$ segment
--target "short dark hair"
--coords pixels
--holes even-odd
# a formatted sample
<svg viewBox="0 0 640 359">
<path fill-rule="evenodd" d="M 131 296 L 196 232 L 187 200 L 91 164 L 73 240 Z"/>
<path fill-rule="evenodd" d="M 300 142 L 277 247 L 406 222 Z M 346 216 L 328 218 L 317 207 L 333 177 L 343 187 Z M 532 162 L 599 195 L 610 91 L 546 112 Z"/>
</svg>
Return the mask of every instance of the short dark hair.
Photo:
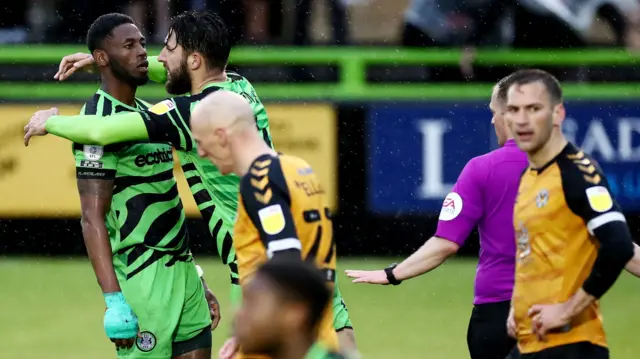
<svg viewBox="0 0 640 359">
<path fill-rule="evenodd" d="M 231 47 L 227 28 L 223 20 L 218 15 L 208 11 L 188 11 L 176 16 L 173 20 L 170 29 L 175 35 L 177 44 L 183 47 L 184 51 L 188 54 L 199 52 L 205 57 L 208 69 L 224 69 L 228 61 Z"/>
<path fill-rule="evenodd" d="M 260 276 L 266 279 L 272 283 L 277 287 L 278 295 L 285 301 L 289 301 L 306 304 L 309 309 L 309 319 L 308 323 L 309 328 L 315 328 L 321 320 L 331 297 L 331 291 L 324 277 L 319 269 L 311 264 L 305 261 L 286 258 L 287 259 L 272 259 L 258 269 L 256 276 Z"/>
<path fill-rule="evenodd" d="M 498 83 L 498 99 L 506 102 L 508 90 L 514 85 L 524 85 L 537 82 L 541 82 L 549 94 L 552 103 L 557 104 L 563 102 L 563 93 L 560 83 L 555 76 L 546 71 L 538 69 L 522 69 L 524 70 L 519 70 L 504 78 Z"/>
<path fill-rule="evenodd" d="M 97 49 L 101 48 L 104 40 L 111 36 L 113 29 L 124 24 L 135 24 L 134 20 L 129 16 L 118 13 L 110 13 L 108 14 L 102 15 L 94 21 L 88 30 L 86 40 L 88 49 L 92 53 Z"/>
</svg>

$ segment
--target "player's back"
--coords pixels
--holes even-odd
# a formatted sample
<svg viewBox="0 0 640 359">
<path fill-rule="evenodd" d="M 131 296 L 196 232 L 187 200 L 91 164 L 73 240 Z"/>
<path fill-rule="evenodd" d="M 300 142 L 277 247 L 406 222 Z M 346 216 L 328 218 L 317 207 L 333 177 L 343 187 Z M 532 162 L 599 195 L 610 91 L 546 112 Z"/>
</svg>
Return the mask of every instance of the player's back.
<svg viewBox="0 0 640 359">
<path fill-rule="evenodd" d="M 271 137 L 266 110 L 249 81 L 238 73 L 228 72 L 226 81 L 207 84 L 203 89 L 201 93 L 190 96 L 181 96 L 166 100 L 151 108 L 150 111 L 159 114 L 167 113 L 177 124 L 176 140 L 172 141 L 177 149 L 177 153 L 184 173 L 195 201 L 204 219 L 207 223 L 212 236 L 216 241 L 218 252 L 224 264 L 229 264 L 232 272 L 232 281 L 237 281 L 237 268 L 233 263 L 235 257 L 232 238 L 229 232 L 232 226 L 238 203 L 237 193 L 239 185 L 239 177 L 233 174 L 227 175 L 222 175 L 216 166 L 207 159 L 199 156 L 189 127 L 191 112 L 198 103 L 208 95 L 219 90 L 226 90 L 240 94 L 249 101 L 254 112 L 256 123 L 256 127 L 265 141 L 271 146 Z"/>
<path fill-rule="evenodd" d="M 606 189 L 606 180 L 595 162 L 570 143 L 553 161 L 539 169 L 527 169 L 521 179 L 514 215 L 514 225 L 516 230 L 517 252 L 516 276 L 513 301 L 519 346 L 521 353 L 535 352 L 551 347 L 584 341 L 606 347 L 606 339 L 600 315 L 599 305 L 596 301 L 575 318 L 570 326 L 549 334 L 546 341 L 538 341 L 532 330 L 532 322 L 527 313 L 533 304 L 565 302 L 581 287 L 591 271 L 597 256 L 599 245 L 593 238 L 585 219 L 608 211 L 615 207 Z"/>
<path fill-rule="evenodd" d="M 299 251 L 303 259 L 315 263 L 324 273 L 329 284 L 332 288 L 335 280 L 336 254 L 332 226 L 325 192 L 319 182 L 316 174 L 304 160 L 292 156 L 282 155 L 278 156 L 262 155 L 253 162 L 249 171 L 241 180 L 237 222 L 234 231 L 234 240 L 236 248 L 241 284 L 250 279 L 259 266 L 279 253 L 289 250 Z M 333 325 L 333 314 L 330 302 L 321 325 L 321 339 L 332 349 L 337 349 L 337 338 Z"/>
<path fill-rule="evenodd" d="M 74 144 L 78 179 L 110 179 L 114 181 L 110 210 L 105 221 L 111 242 L 116 271 L 129 278 L 138 273 L 153 262 L 159 257 L 157 252 L 170 252 L 180 255 L 188 253 L 188 237 L 183 209 L 173 172 L 173 159 L 170 145 L 141 142 L 116 144 L 104 146 L 84 146 L 80 144 Z M 136 107 L 129 106 L 117 100 L 101 89 L 94 96 L 83 108 L 83 114 L 94 114 L 105 116 L 127 111 L 139 111 L 147 108 L 147 104 L 136 99 Z M 107 116 L 104 121 L 110 121 Z"/>
</svg>

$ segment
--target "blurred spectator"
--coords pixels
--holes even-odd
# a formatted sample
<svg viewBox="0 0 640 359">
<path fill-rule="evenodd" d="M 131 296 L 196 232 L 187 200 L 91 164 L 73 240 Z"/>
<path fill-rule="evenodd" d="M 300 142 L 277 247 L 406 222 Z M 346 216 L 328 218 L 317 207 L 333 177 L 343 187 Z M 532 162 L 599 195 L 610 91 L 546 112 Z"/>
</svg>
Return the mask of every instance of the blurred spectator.
<svg viewBox="0 0 640 359">
<path fill-rule="evenodd" d="M 639 46 L 638 41 L 640 13 L 640 5 L 637 0 L 520 0 L 520 5 L 516 9 L 514 18 L 516 26 L 515 37 L 513 46 L 519 48 L 573 48 L 586 46 L 588 33 L 598 15 L 605 19 L 610 25 L 616 36 L 617 45 L 635 48 Z"/>
<path fill-rule="evenodd" d="M 346 10 L 346 0 L 326 0 L 330 9 L 331 27 L 333 34 L 333 43 L 337 45 L 343 45 L 347 43 L 348 35 L 348 24 Z M 311 7 L 314 0 L 296 0 L 295 13 L 295 26 L 293 40 L 294 45 L 305 45 L 310 44 L 309 30 L 310 26 Z"/>
<path fill-rule="evenodd" d="M 3 4 L 0 9 L 0 43 L 21 43 L 26 41 L 27 38 L 26 17 L 28 2 L 23 0 L 24 1 L 3 1 Z"/>
<path fill-rule="evenodd" d="M 436 81 L 452 81 L 461 80 L 461 74 L 470 78 L 473 74 L 471 63 L 475 52 L 474 48 L 479 45 L 488 46 L 503 46 L 507 41 L 504 34 L 503 28 L 509 25 L 508 10 L 512 4 L 512 0 L 412 0 L 405 14 L 405 21 L 402 36 L 402 45 L 412 47 L 455 47 L 464 46 L 461 64 L 461 69 L 441 68 L 431 68 L 430 78 Z"/>
<path fill-rule="evenodd" d="M 150 42 L 163 43 L 168 32 L 170 24 L 171 14 L 171 5 L 170 0 L 125 0 L 121 7 L 121 11 L 132 17 L 136 23 L 140 26 L 141 30 Z M 153 14 L 152 19 L 147 15 Z"/>
</svg>

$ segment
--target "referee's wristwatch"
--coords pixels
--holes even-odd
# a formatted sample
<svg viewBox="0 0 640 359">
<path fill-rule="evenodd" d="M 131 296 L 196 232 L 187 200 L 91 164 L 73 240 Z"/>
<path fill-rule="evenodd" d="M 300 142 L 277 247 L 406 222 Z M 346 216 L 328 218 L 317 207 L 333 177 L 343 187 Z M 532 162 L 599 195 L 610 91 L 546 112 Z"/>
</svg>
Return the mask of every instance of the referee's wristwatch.
<svg viewBox="0 0 640 359">
<path fill-rule="evenodd" d="M 384 269 L 389 284 L 394 285 L 398 285 L 403 281 L 397 279 L 393 273 L 393 270 L 397 267 L 398 263 L 394 263 Z"/>
</svg>

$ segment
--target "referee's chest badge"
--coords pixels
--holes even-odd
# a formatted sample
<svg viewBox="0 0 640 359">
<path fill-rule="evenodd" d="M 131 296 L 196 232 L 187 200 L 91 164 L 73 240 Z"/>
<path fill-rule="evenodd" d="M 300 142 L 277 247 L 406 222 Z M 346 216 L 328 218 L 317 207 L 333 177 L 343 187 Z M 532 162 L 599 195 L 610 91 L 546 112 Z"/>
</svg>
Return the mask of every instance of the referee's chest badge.
<svg viewBox="0 0 640 359">
<path fill-rule="evenodd" d="M 536 204 L 537 208 L 541 208 L 545 206 L 548 202 L 549 198 L 549 194 L 547 190 L 543 189 L 538 192 L 538 193 L 536 197 Z"/>
<path fill-rule="evenodd" d="M 156 338 L 154 334 L 148 331 L 142 331 L 136 341 L 136 345 L 139 350 L 143 352 L 148 352 L 154 349 L 156 345 Z"/>
</svg>

